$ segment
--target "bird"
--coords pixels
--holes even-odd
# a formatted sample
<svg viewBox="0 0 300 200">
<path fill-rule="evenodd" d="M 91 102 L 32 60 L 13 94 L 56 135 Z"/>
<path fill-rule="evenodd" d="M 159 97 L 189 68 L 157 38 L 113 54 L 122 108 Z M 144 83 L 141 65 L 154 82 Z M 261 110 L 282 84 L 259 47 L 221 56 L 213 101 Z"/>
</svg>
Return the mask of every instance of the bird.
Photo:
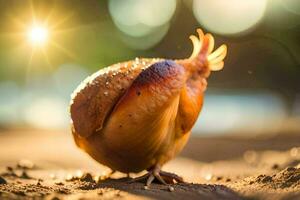
<svg viewBox="0 0 300 200">
<path fill-rule="evenodd" d="M 146 174 L 134 179 L 136 181 L 145 181 L 145 187 L 149 187 L 155 179 L 162 184 L 170 186 L 172 183 L 183 182 L 182 177 L 162 170 L 162 166 L 176 156 L 186 144 L 191 134 L 191 130 L 197 119 L 202 108 L 204 100 L 204 93 L 207 87 L 207 79 L 212 71 L 220 71 L 224 66 L 224 59 L 227 53 L 227 47 L 224 43 L 214 51 L 214 37 L 209 33 L 204 34 L 201 29 L 197 29 L 197 35 L 190 36 L 193 46 L 191 57 L 177 60 L 158 58 L 136 58 L 132 60 L 115 64 L 99 70 L 81 82 L 71 95 L 70 109 L 71 123 L 71 131 L 77 146 L 97 161 L 115 171 L 126 173 L 138 173 L 146 170 Z"/>
</svg>

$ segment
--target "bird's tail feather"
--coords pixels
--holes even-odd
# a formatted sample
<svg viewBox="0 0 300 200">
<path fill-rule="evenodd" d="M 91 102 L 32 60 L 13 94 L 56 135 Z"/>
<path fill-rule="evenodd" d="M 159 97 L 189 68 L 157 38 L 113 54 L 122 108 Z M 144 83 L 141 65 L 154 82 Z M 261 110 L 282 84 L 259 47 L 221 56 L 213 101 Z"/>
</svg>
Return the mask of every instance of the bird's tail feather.
<svg viewBox="0 0 300 200">
<path fill-rule="evenodd" d="M 204 34 L 202 30 L 197 28 L 198 36 L 192 35 L 191 34 L 190 38 L 193 44 L 193 51 L 189 59 L 193 61 L 198 66 L 200 66 L 207 65 L 210 70 L 213 71 L 218 71 L 222 69 L 224 65 L 224 61 L 222 60 L 226 57 L 227 51 L 227 46 L 224 44 L 214 51 L 213 52 L 214 46 L 214 39 L 212 35 L 210 33 Z"/>
</svg>

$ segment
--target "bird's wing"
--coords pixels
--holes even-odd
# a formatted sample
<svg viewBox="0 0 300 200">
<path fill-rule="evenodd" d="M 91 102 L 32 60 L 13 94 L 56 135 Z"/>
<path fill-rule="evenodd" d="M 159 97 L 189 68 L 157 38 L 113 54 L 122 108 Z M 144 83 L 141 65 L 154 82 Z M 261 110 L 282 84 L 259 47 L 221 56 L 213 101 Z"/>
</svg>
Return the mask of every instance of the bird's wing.
<svg viewBox="0 0 300 200">
<path fill-rule="evenodd" d="M 106 141 L 110 148 L 117 152 L 118 156 L 122 157 L 131 155 L 135 158 L 144 158 L 142 159 L 129 159 L 129 162 L 138 162 L 143 159 L 143 163 L 136 164 L 143 166 L 154 157 L 154 154 L 160 154 L 174 141 L 175 121 L 177 114 L 180 92 L 184 86 L 186 81 L 186 72 L 183 67 L 170 60 L 164 60 L 153 64 L 145 70 L 141 72 L 127 91 L 120 99 L 113 110 L 103 129 L 103 136 L 101 139 Z M 120 166 L 124 167 L 121 162 Z"/>
<path fill-rule="evenodd" d="M 77 88 L 73 93 L 71 97 L 70 112 L 74 129 L 82 137 L 87 137 L 103 128 L 103 124 L 111 111 L 120 98 L 126 91 L 141 72 L 141 71 L 149 66 L 154 62 L 157 62 L 157 59 L 134 59 L 136 60 L 116 64 L 98 71 L 85 79 Z"/>
</svg>

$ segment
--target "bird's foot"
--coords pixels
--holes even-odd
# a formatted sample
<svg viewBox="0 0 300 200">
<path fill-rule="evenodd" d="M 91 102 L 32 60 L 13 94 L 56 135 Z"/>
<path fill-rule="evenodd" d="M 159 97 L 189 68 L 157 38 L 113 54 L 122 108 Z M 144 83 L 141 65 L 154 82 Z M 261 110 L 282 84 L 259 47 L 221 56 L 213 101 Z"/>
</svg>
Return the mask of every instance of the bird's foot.
<svg viewBox="0 0 300 200">
<path fill-rule="evenodd" d="M 185 183 L 185 182 L 182 177 L 179 176 L 173 173 L 162 171 L 160 171 L 160 174 L 167 183 L 172 183 L 170 184 L 174 183 L 174 181 L 178 183 Z"/>
<path fill-rule="evenodd" d="M 184 183 L 183 178 L 175 174 L 167 172 L 160 170 L 160 167 L 154 167 L 153 169 L 149 170 L 146 174 L 139 177 L 135 178 L 130 181 L 131 183 L 133 182 L 146 181 L 145 187 L 144 188 L 148 190 L 151 184 L 155 179 L 161 183 L 162 184 L 168 186 L 168 188 L 171 192 L 172 191 L 175 189 L 169 184 L 174 184 L 175 182 L 180 183 Z"/>
</svg>

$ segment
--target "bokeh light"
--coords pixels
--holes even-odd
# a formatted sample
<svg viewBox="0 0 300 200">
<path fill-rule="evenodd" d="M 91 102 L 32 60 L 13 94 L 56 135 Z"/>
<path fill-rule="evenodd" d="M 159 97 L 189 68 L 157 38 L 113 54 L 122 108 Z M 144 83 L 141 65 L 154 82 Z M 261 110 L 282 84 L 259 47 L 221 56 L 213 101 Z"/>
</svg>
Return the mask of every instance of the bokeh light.
<svg viewBox="0 0 300 200">
<path fill-rule="evenodd" d="M 31 103 L 26 106 L 24 112 L 24 119 L 26 123 L 33 127 L 39 128 L 50 129 L 55 129 L 64 127 L 68 124 L 68 120 L 66 116 L 66 109 L 68 104 L 62 99 L 56 97 L 46 96 L 44 97 L 38 97 L 34 99 L 32 99 Z"/>
<path fill-rule="evenodd" d="M 284 0 L 271 0 L 273 1 L 269 1 L 268 5 L 265 19 L 266 23 L 266 25 L 274 29 L 280 30 L 285 29 L 290 29 L 290 28 L 298 26 L 300 23 L 299 16 L 297 16 L 297 12 L 300 16 L 300 1 Z"/>
<path fill-rule="evenodd" d="M 133 49 L 144 50 L 148 49 L 154 46 L 160 42 L 164 37 L 168 31 L 169 29 L 170 24 L 168 23 L 162 26 L 155 28 L 152 29 L 151 33 L 148 34 L 142 37 L 134 37 L 123 34 L 121 38 L 122 41 L 129 47 Z"/>
<path fill-rule="evenodd" d="M 17 124 L 21 122 L 20 111 L 20 99 L 21 91 L 17 84 L 15 82 L 11 81 L 3 81 L 5 82 L 0 82 L 0 125 L 4 124 L 8 126 Z"/>
<path fill-rule="evenodd" d="M 29 125 L 30 127 L 57 128 L 64 128 L 69 125 L 68 107 L 71 93 L 82 80 L 94 71 L 114 63 L 137 57 L 156 57 L 183 58 L 189 54 L 191 45 L 187 38 L 197 27 L 207 29 L 214 34 L 217 43 L 226 43 L 231 49 L 227 57 L 225 69 L 222 73 L 214 74 L 209 80 L 210 87 L 208 91 L 203 110 L 194 132 L 205 133 L 217 133 L 252 130 L 255 132 L 279 129 L 283 120 L 286 127 L 291 125 L 284 120 L 289 117 L 299 129 L 300 111 L 300 99 L 292 96 L 299 91 L 297 78 L 299 55 L 298 29 L 300 22 L 300 0 L 188 0 L 109 0 L 107 1 L 95 1 L 95 7 L 87 3 L 70 3 L 76 7 L 69 9 L 69 3 L 57 2 L 53 8 L 51 3 L 38 3 L 32 1 L 33 6 L 23 7 L 26 4 L 6 5 L 4 10 L 9 10 L 9 16 L 3 12 L 0 40 L 1 44 L 0 91 L 0 127 Z M 267 92 L 265 96 L 259 93 L 258 88 L 274 91 L 274 95 Z M 223 90 L 232 89 L 237 91 L 235 95 L 226 94 Z M 216 87 L 221 90 L 211 94 L 211 87 Z M 232 36 L 237 38 L 221 37 L 215 33 Z M 247 38 L 242 35 L 251 32 Z M 214 121 L 218 121 L 219 126 L 215 126 Z M 170 29 L 169 38 L 165 37 Z M 280 95 L 289 97 L 282 99 Z M 247 96 L 246 100 L 241 96 Z M 251 56 L 256 58 L 251 60 Z"/>
<path fill-rule="evenodd" d="M 269 133 L 273 133 L 280 130 L 287 116 L 287 110 L 283 99 L 276 94 L 265 91 L 264 92 L 244 93 L 240 92 L 235 94 L 233 93 L 220 93 L 208 92 L 206 96 L 205 103 L 202 112 L 202 114 L 198 120 L 193 130 L 198 133 L 207 133 L 216 134 L 240 132 L 248 133 L 250 129 L 252 134 Z M 216 122 L 219 126 L 214 126 Z"/>
<path fill-rule="evenodd" d="M 170 20 L 176 8 L 176 0 L 163 0 L 165 1 L 157 0 L 150 0 L 152 1 L 144 0 L 121 0 L 123 1 L 115 0 L 109 0 L 109 10 L 113 18 L 113 20 L 119 22 L 120 24 L 129 26 L 139 24 L 143 24 L 147 26 L 159 26 L 164 24 Z"/>
<path fill-rule="evenodd" d="M 219 0 L 194 0 L 193 7 L 193 11 L 195 16 L 199 23 L 205 27 L 209 30 L 215 33 L 224 34 L 234 34 L 246 31 L 255 25 L 263 18 L 264 14 L 266 8 L 267 0 L 229 0 L 225 1 Z"/>
<path fill-rule="evenodd" d="M 109 0 L 109 11 L 115 24 L 119 30 L 131 38 L 125 42 L 129 47 L 137 49 L 146 49 L 151 47 L 158 43 L 163 37 L 167 32 L 169 26 L 169 22 L 173 15 L 176 9 L 176 0 L 163 0 L 165 1 L 155 0 L 151 1 L 145 0 L 125 0 L 121 1 L 117 0 Z"/>
<path fill-rule="evenodd" d="M 300 15 L 300 1 L 298 0 L 280 0 L 282 4 L 287 10 L 296 14 Z"/>
<path fill-rule="evenodd" d="M 81 66 L 77 64 L 71 63 L 67 63 L 60 65 L 60 67 L 53 73 L 53 77 L 56 88 L 56 91 L 63 97 L 67 100 L 69 100 L 70 96 L 70 95 L 73 91 L 81 82 L 83 80 L 90 74 L 86 69 L 86 67 Z"/>
<path fill-rule="evenodd" d="M 76 87 L 89 73 L 84 67 L 74 63 L 66 63 L 61 65 L 51 74 L 38 74 L 32 73 L 27 76 L 26 85 L 22 88 L 23 92 L 18 94 L 18 96 L 13 98 L 19 103 L 18 107 L 14 106 L 14 110 L 10 111 L 13 114 L 17 114 L 25 125 L 29 125 L 31 127 L 42 129 L 58 129 L 67 128 L 69 123 L 69 114 L 68 107 L 71 93 Z M 13 90 L 12 86 L 9 85 L 4 87 L 6 94 L 11 92 L 7 90 Z M 18 109 L 18 113 L 14 111 Z M 1 84 L 0 86 L 0 93 L 1 91 Z M 1 114 L 0 116 L 0 123 L 1 121 Z M 1 105 L 0 110 L 1 112 Z"/>
<path fill-rule="evenodd" d="M 28 38 L 31 43 L 31 44 L 36 45 L 40 45 L 45 44 L 48 38 L 48 29 L 46 27 L 39 25 L 35 25 L 31 27 L 30 28 L 28 31 L 28 35 L 27 33 Z"/>
</svg>

